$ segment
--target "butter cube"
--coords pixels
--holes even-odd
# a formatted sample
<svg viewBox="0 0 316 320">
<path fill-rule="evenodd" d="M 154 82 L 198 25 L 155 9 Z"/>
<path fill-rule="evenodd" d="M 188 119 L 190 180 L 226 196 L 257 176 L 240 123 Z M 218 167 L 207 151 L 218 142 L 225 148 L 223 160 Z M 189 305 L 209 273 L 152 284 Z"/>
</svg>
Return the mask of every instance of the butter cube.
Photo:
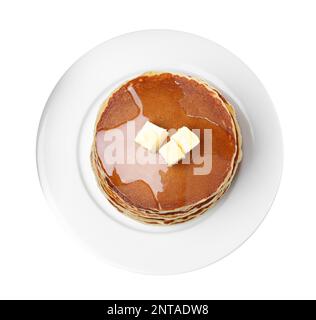
<svg viewBox="0 0 316 320">
<path fill-rule="evenodd" d="M 176 133 L 175 134 L 171 136 L 171 140 L 172 140 L 177 143 L 184 153 L 188 153 L 189 152 L 196 146 L 200 143 L 199 137 L 186 127 L 181 127 L 183 128 L 178 129 Z"/>
<path fill-rule="evenodd" d="M 168 166 L 172 166 L 185 157 L 185 155 L 178 145 L 177 143 L 172 140 L 170 140 L 170 141 L 161 147 L 159 151 L 160 154 L 164 159 L 167 162 Z"/>
<path fill-rule="evenodd" d="M 149 121 L 147 121 L 140 131 L 139 131 L 137 135 L 136 134 L 135 142 L 139 144 L 143 147 L 147 149 L 152 152 L 157 152 L 161 145 L 165 140 L 167 138 L 168 134 L 167 130 L 158 126 L 154 124 Z"/>
</svg>

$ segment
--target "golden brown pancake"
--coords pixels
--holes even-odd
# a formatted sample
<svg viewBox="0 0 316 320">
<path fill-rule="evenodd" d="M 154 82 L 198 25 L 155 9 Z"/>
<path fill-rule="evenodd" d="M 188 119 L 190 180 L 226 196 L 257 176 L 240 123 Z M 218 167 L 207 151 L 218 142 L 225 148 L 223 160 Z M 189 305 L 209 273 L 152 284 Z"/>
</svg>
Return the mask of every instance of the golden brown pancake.
<svg viewBox="0 0 316 320">
<path fill-rule="evenodd" d="M 188 221 L 202 214 L 222 196 L 230 185 L 241 159 L 241 136 L 233 107 L 217 91 L 201 81 L 187 76 L 170 73 L 147 73 L 127 82 L 114 91 L 101 108 L 96 122 L 95 133 L 91 155 L 92 166 L 101 189 L 111 203 L 120 211 L 137 220 L 152 224 L 173 224 Z M 192 130 L 200 129 L 200 160 L 211 159 L 211 171 L 202 170 L 205 163 L 194 163 L 192 152 L 187 154 L 184 163 L 179 163 L 170 167 L 163 163 L 141 163 L 129 161 L 138 154 L 143 155 L 143 160 L 148 155 L 143 148 L 135 143 L 133 137 L 128 134 L 131 125 L 135 126 L 136 134 L 142 127 L 147 120 L 167 130 L 180 128 L 185 126 Z M 113 163 L 111 154 L 107 151 L 110 143 L 110 138 L 118 131 L 122 133 L 124 156 L 119 163 Z M 200 169 L 200 174 L 196 174 L 196 169 Z"/>
</svg>

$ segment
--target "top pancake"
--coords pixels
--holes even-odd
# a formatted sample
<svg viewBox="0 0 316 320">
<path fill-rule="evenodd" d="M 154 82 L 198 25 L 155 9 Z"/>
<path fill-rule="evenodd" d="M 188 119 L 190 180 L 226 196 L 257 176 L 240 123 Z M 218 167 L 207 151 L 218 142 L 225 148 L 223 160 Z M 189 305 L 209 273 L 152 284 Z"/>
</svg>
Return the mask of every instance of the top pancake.
<svg viewBox="0 0 316 320">
<path fill-rule="evenodd" d="M 166 212 L 176 210 L 199 203 L 216 194 L 231 176 L 238 147 L 236 129 L 233 118 L 224 101 L 217 92 L 200 81 L 182 75 L 167 73 L 150 73 L 138 77 L 129 81 L 116 90 L 104 104 L 99 114 L 96 126 L 96 135 L 95 144 L 97 153 L 113 191 L 131 205 L 137 208 Z M 203 164 L 188 163 L 184 164 L 180 163 L 168 168 L 164 163 L 155 164 L 129 163 L 127 154 L 131 155 L 135 153 L 144 159 L 148 156 L 141 146 L 137 145 L 127 133 L 131 124 L 135 124 L 136 134 L 147 120 L 168 130 L 175 129 L 185 126 L 191 129 L 201 129 L 200 137 L 201 155 L 205 159 L 210 155 L 212 168 L 210 172 L 198 175 L 194 173 L 194 168 L 202 168 Z M 113 135 L 118 128 L 123 133 L 125 157 L 122 163 L 114 164 L 110 162 L 110 155 L 104 150 L 110 142 L 105 138 Z M 204 129 L 211 129 L 211 137 L 208 131 Z"/>
</svg>

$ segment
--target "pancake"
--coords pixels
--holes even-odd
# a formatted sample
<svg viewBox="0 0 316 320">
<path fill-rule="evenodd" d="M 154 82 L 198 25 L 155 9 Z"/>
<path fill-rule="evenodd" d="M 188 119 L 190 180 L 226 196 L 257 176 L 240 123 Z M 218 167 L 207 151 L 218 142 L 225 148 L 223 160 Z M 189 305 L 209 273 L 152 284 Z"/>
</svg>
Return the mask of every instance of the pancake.
<svg viewBox="0 0 316 320">
<path fill-rule="evenodd" d="M 181 223 L 199 216 L 220 199 L 229 187 L 237 170 L 241 157 L 241 136 L 234 109 L 219 92 L 204 82 L 184 75 L 169 73 L 152 73 L 147 73 L 128 81 L 115 90 L 102 106 L 97 117 L 91 155 L 91 162 L 98 184 L 108 200 L 121 212 L 139 221 L 146 223 L 163 225 Z M 150 154 L 134 141 L 135 135 L 142 127 L 147 120 L 172 132 L 184 126 L 192 130 L 199 130 L 200 146 L 197 152 L 191 151 L 181 163 L 168 167 L 160 158 L 159 154 Z M 113 137 L 119 140 L 120 150 L 115 150 L 118 161 L 113 161 Z"/>
</svg>

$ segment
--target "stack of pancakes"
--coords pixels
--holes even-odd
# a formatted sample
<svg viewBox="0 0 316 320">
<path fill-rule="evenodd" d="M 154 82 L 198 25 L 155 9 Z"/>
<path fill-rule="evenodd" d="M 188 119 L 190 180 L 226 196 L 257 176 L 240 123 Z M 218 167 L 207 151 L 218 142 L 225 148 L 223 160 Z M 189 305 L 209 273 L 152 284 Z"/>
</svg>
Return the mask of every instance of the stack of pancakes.
<svg viewBox="0 0 316 320">
<path fill-rule="evenodd" d="M 144 74 L 125 83 L 112 93 L 102 106 L 97 117 L 91 155 L 92 166 L 99 186 L 106 197 L 119 211 L 141 222 L 151 224 L 169 225 L 185 222 L 199 216 L 218 201 L 230 186 L 242 157 L 241 145 L 242 140 L 234 109 L 220 93 L 203 81 L 184 75 L 169 73 L 151 73 Z M 135 125 L 137 132 L 147 120 L 165 129 L 177 129 L 185 126 L 192 130 L 197 129 L 201 130 L 200 145 L 211 142 L 210 146 L 200 148 L 200 155 L 206 159 L 206 153 L 210 153 L 212 162 L 211 170 L 203 174 L 196 174 L 194 169 L 201 167 L 201 163 L 196 164 L 191 161 L 181 162 L 170 167 L 164 164 L 149 164 L 129 163 L 126 159 L 126 153 L 123 163 L 114 164 L 110 161 L 106 150 L 109 140 L 105 138 L 116 130 L 121 130 L 126 143 L 123 147 L 128 155 L 142 147 L 136 144 L 133 139 L 127 136 L 127 126 L 131 124 Z M 211 139 L 207 141 L 203 133 L 205 129 L 210 129 L 212 133 Z M 192 153 L 186 156 L 192 160 Z"/>
</svg>

